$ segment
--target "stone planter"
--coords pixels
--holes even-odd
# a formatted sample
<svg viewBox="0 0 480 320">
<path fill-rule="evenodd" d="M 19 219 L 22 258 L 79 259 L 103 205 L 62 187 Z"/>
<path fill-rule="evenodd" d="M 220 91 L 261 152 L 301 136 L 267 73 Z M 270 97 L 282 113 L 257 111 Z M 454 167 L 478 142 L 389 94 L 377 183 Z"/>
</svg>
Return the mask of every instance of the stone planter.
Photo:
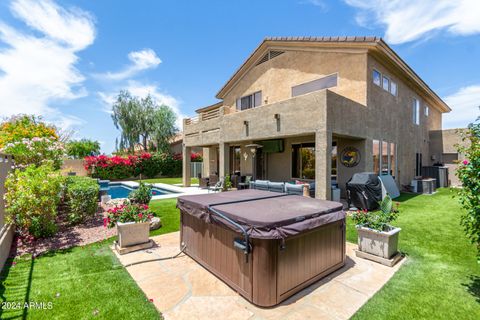
<svg viewBox="0 0 480 320">
<path fill-rule="evenodd" d="M 358 256 L 379 262 L 383 264 L 391 266 L 395 264 L 402 256 L 397 251 L 399 235 L 401 228 L 391 227 L 390 231 L 379 231 L 364 227 L 357 226 L 358 238 L 358 247 L 357 256 Z"/>
<path fill-rule="evenodd" d="M 150 226 L 150 222 L 134 223 L 136 222 L 127 222 L 125 223 L 117 222 L 118 241 L 116 244 L 117 251 L 122 254 L 151 247 L 152 243 L 149 237 Z"/>
</svg>

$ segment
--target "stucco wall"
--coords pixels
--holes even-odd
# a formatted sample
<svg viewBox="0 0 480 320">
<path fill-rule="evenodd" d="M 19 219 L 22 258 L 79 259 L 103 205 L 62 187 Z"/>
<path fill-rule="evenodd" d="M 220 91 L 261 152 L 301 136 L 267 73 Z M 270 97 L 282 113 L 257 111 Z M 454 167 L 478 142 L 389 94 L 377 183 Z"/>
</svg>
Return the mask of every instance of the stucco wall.
<svg viewBox="0 0 480 320">
<path fill-rule="evenodd" d="M 75 172 L 77 176 L 87 176 L 87 172 L 84 167 L 83 164 L 83 159 L 65 159 L 63 164 L 62 167 L 62 172 L 66 173 L 71 172 Z"/>
<path fill-rule="evenodd" d="M 291 87 L 323 77 L 338 72 L 338 86 L 331 90 L 360 103 L 365 104 L 366 100 L 365 70 L 366 64 L 366 54 L 360 50 L 355 53 L 312 51 L 286 51 L 285 53 L 250 69 L 243 77 L 228 93 L 224 98 L 224 106 L 230 106 L 234 111 L 237 98 L 262 90 L 262 100 L 267 100 L 269 104 L 292 98 Z"/>
</svg>

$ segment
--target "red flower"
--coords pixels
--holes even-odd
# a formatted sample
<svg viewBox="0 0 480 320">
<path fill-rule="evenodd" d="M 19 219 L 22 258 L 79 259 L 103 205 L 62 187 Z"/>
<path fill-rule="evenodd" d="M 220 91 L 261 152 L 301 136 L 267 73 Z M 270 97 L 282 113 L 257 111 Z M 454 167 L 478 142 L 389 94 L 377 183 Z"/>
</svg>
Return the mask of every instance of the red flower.
<svg viewBox="0 0 480 320">
<path fill-rule="evenodd" d="M 470 164 L 469 163 L 469 161 L 465 159 L 464 161 L 463 159 L 463 164 L 466 165 Z"/>
<path fill-rule="evenodd" d="M 142 213 L 138 213 L 138 216 L 141 220 L 143 218 L 143 214 Z"/>
</svg>

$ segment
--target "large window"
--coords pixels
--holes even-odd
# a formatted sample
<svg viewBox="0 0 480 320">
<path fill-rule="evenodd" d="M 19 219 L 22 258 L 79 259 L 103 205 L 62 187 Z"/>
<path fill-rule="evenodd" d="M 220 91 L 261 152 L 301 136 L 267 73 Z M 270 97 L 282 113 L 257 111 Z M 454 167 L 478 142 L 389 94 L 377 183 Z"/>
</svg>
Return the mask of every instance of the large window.
<svg viewBox="0 0 480 320">
<path fill-rule="evenodd" d="M 420 123 L 420 101 L 414 97 L 412 105 L 412 109 L 413 115 L 412 113 L 413 119 L 413 123 L 417 125 L 421 124 Z"/>
<path fill-rule="evenodd" d="M 397 84 L 393 81 L 391 81 L 390 88 L 390 93 L 395 96 L 397 95 Z"/>
<path fill-rule="evenodd" d="M 390 175 L 395 178 L 397 170 L 397 147 L 395 143 L 385 141 L 377 140 L 373 140 L 372 152 L 373 154 L 373 170 L 376 174 L 381 175 Z"/>
<path fill-rule="evenodd" d="M 237 111 L 238 110 L 244 110 L 260 106 L 262 102 L 262 93 L 263 92 L 259 91 L 254 93 L 237 99 L 236 104 Z"/>
<path fill-rule="evenodd" d="M 427 118 L 429 115 L 429 106 L 426 105 L 425 108 L 424 113 Z"/>
<path fill-rule="evenodd" d="M 318 79 L 292 87 L 292 97 L 320 90 L 337 86 L 338 76 L 337 74 L 334 74 Z"/>
<path fill-rule="evenodd" d="M 303 144 L 296 144 L 292 146 L 292 178 L 315 179 L 315 148 L 314 143 L 305 143 Z"/>
<path fill-rule="evenodd" d="M 387 91 L 391 90 L 390 89 L 390 79 L 388 77 L 384 76 L 383 77 L 382 83 L 383 85 L 383 89 Z"/>
</svg>

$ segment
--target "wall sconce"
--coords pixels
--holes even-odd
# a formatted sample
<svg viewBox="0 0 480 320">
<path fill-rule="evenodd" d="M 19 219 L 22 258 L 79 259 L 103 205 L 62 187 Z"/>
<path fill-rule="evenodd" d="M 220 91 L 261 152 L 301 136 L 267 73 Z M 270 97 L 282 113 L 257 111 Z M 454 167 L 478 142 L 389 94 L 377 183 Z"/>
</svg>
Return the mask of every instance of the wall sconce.
<svg viewBox="0 0 480 320">
<path fill-rule="evenodd" d="M 245 151 L 243 154 L 243 156 L 245 160 L 246 162 L 248 158 L 248 153 Z"/>
<path fill-rule="evenodd" d="M 249 121 L 244 120 L 246 121 L 242 122 L 244 123 L 246 136 L 248 137 L 249 135 Z"/>
<path fill-rule="evenodd" d="M 277 128 L 277 132 L 281 131 L 280 130 L 280 114 L 276 113 L 275 115 L 274 113 L 274 118 L 276 121 Z"/>
</svg>

